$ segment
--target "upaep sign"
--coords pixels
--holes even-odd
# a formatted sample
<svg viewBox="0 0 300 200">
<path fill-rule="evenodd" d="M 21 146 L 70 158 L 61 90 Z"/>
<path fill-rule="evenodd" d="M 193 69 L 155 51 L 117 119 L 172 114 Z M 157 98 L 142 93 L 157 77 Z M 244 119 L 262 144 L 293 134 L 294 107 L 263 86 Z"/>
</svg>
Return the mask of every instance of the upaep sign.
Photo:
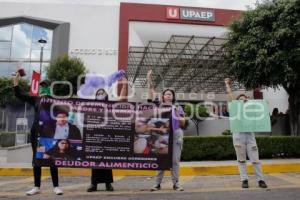
<svg viewBox="0 0 300 200">
<path fill-rule="evenodd" d="M 209 21 L 215 21 L 215 15 L 214 10 L 205 9 L 189 8 L 170 7 L 167 7 L 166 10 L 166 17 L 169 19 L 179 19 L 190 20 Z"/>
</svg>

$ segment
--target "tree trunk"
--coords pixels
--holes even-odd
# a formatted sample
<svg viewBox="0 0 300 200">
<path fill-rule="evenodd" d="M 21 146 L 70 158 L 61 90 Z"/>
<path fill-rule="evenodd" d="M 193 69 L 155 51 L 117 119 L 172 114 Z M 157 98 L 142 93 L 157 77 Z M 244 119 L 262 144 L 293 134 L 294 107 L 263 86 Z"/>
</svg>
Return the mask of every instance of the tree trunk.
<svg viewBox="0 0 300 200">
<path fill-rule="evenodd" d="M 197 122 L 196 127 L 197 132 L 197 136 L 199 136 L 199 122 Z"/>
<path fill-rule="evenodd" d="M 299 129 L 298 131 L 299 126 L 299 122 L 300 106 L 300 97 L 299 97 L 297 89 L 290 89 L 288 93 L 289 93 L 289 114 L 289 120 L 291 135 L 294 136 L 298 136 L 299 134 Z"/>
</svg>

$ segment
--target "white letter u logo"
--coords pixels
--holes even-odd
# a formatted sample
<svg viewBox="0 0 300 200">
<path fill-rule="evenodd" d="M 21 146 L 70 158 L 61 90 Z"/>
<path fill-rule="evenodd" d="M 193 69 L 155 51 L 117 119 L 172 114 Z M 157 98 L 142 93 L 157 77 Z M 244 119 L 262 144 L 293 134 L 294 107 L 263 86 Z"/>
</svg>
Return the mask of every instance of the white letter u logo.
<svg viewBox="0 0 300 200">
<path fill-rule="evenodd" d="M 35 80 L 33 80 L 32 83 L 31 87 L 32 93 L 37 94 L 38 92 L 39 86 L 39 82 Z"/>
<path fill-rule="evenodd" d="M 168 13 L 170 17 L 175 18 L 178 16 L 178 9 L 177 9 L 172 8 L 168 10 Z"/>
</svg>

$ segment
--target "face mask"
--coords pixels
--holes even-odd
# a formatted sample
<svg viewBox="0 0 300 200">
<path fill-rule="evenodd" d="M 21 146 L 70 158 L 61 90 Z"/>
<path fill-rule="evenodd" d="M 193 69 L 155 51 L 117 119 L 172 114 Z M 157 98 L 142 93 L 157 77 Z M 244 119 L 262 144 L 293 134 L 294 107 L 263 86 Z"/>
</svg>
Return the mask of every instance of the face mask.
<svg viewBox="0 0 300 200">
<path fill-rule="evenodd" d="M 40 96 L 45 95 L 49 95 L 50 96 L 51 95 L 50 88 L 48 87 L 41 87 L 40 86 L 39 91 Z"/>
<path fill-rule="evenodd" d="M 96 98 L 96 100 L 105 100 L 106 99 L 106 95 L 97 95 Z"/>
</svg>

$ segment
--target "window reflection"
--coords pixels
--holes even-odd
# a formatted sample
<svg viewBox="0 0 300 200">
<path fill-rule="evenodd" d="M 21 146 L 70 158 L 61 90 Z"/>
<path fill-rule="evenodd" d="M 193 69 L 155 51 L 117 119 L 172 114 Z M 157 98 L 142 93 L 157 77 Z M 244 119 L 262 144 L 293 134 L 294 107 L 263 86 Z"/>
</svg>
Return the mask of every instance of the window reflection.
<svg viewBox="0 0 300 200">
<path fill-rule="evenodd" d="M 12 26 L 6 26 L 1 28 L 0 29 L 0 60 L 5 60 L 9 59 L 10 55 L 11 44 L 12 32 Z"/>
<path fill-rule="evenodd" d="M 31 60 L 34 61 L 39 61 L 40 59 L 40 55 L 41 51 L 40 49 L 38 50 L 32 50 L 31 55 Z M 50 61 L 51 57 L 51 52 L 50 50 L 44 49 L 43 52 L 43 61 Z"/>
<path fill-rule="evenodd" d="M 17 70 L 17 63 L 15 62 L 0 62 L 0 75 L 3 76 L 11 76 L 12 72 L 18 71 Z M 39 72 L 40 68 L 40 63 L 36 62 L 32 63 L 28 62 L 24 62 L 23 64 L 22 62 L 22 66 L 25 70 L 26 75 L 25 78 L 30 79 L 31 79 L 33 71 Z M 50 63 L 43 63 L 42 68 L 42 78 L 43 80 L 46 76 L 46 70 L 48 66 L 49 68 Z"/>
<path fill-rule="evenodd" d="M 19 24 L 14 26 L 12 44 L 12 49 L 11 58 L 20 59 L 25 59 L 29 60 L 31 44 L 31 39 L 32 25 L 26 24 Z"/>
<path fill-rule="evenodd" d="M 10 55 L 11 42 L 3 41 L 2 43 L 0 40 L 0 60 L 3 59 L 9 59 Z"/>
<path fill-rule="evenodd" d="M 33 26 L 32 39 L 32 41 L 38 43 L 38 40 L 42 38 L 46 40 L 47 41 L 52 41 L 52 30 L 50 30 L 40 27 L 36 26 Z"/>
<path fill-rule="evenodd" d="M 4 26 L 6 27 L 1 27 L 0 30 L 0 41 L 11 41 L 12 33 L 12 26 Z"/>
<path fill-rule="evenodd" d="M 3 76 L 11 76 L 12 72 L 15 71 L 16 71 L 16 63 L 2 62 L 0 62 L 0 75 Z"/>
<path fill-rule="evenodd" d="M 18 24 L 2 27 L 0 27 L 0 76 L 10 76 L 12 72 L 16 71 L 16 66 L 18 61 L 22 61 L 25 70 L 27 74 L 26 78 L 31 79 L 32 70 L 39 71 L 40 65 L 41 44 L 37 41 L 42 38 L 48 42 L 44 45 L 43 56 L 43 68 L 42 73 L 46 67 L 50 64 L 51 54 L 53 31 L 45 28 L 25 23 L 20 23 Z M 43 73 L 42 77 L 46 75 Z"/>
</svg>

